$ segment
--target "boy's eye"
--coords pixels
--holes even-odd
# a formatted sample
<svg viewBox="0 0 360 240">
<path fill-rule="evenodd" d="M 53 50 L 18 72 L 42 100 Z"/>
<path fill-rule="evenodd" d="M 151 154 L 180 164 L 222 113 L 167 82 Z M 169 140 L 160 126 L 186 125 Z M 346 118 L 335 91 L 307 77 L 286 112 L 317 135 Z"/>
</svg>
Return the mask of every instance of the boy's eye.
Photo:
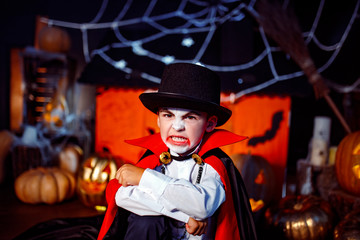
<svg viewBox="0 0 360 240">
<path fill-rule="evenodd" d="M 186 119 L 195 120 L 196 118 L 197 117 L 190 115 L 186 117 L 188 118 Z"/>
<path fill-rule="evenodd" d="M 172 114 L 165 113 L 164 112 L 163 117 L 168 118 L 172 117 Z"/>
</svg>

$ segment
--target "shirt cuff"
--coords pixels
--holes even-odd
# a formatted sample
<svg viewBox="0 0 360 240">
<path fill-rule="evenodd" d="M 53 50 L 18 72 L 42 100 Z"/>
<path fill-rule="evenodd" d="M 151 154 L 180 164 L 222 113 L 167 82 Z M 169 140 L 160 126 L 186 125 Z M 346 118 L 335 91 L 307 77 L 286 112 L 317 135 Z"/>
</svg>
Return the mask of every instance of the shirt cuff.
<svg viewBox="0 0 360 240">
<path fill-rule="evenodd" d="M 173 212 L 171 212 L 167 211 L 164 207 L 161 211 L 162 215 L 164 215 L 174 219 L 178 221 L 180 221 L 184 223 L 188 223 L 190 217 L 184 213 L 179 211 Z"/>
<path fill-rule="evenodd" d="M 158 197 L 159 197 L 163 194 L 166 187 L 168 185 L 172 178 L 169 177 L 161 173 L 151 169 L 145 169 L 145 170 L 140 180 L 139 184 L 139 188 L 143 189 L 143 190 L 147 191 L 151 190 L 152 193 Z"/>
</svg>

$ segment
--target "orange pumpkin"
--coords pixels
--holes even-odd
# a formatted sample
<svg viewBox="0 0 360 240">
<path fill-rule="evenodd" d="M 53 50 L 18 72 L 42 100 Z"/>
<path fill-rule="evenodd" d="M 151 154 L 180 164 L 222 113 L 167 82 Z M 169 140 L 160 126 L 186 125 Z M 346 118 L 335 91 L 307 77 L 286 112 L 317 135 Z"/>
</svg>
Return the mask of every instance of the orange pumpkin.
<svg viewBox="0 0 360 240">
<path fill-rule="evenodd" d="M 77 192 L 79 197 L 83 204 L 89 207 L 106 206 L 105 191 L 107 185 L 110 180 L 114 178 L 118 167 L 116 162 L 119 162 L 119 159 L 116 159 L 107 151 L 95 154 L 84 161 L 79 171 L 77 185 Z"/>
<path fill-rule="evenodd" d="M 340 186 L 346 191 L 350 193 L 355 195 L 360 196 L 360 131 L 359 131 L 348 134 L 346 137 L 344 137 L 338 146 L 336 153 L 335 167 L 336 177 Z"/>
<path fill-rule="evenodd" d="M 58 203 L 70 198 L 74 195 L 75 191 L 75 180 L 74 176 L 70 173 L 62 170 L 56 167 L 50 168 L 39 167 L 37 168 L 28 170 L 17 177 L 15 181 L 15 192 L 17 197 L 22 201 L 26 203 L 35 204 L 42 203 L 51 204 Z"/>
<path fill-rule="evenodd" d="M 71 43 L 70 37 L 68 33 L 64 30 L 58 27 L 50 26 L 46 26 L 40 30 L 38 38 L 39 40 L 39 48 L 42 50 L 50 52 L 61 53 L 66 53 L 70 49 Z"/>
</svg>

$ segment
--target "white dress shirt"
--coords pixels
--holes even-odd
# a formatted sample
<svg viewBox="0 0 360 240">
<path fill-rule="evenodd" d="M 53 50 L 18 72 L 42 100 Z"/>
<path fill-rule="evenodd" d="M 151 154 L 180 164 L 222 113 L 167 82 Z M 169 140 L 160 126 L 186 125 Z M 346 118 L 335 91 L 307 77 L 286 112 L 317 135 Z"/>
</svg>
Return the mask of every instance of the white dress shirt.
<svg viewBox="0 0 360 240">
<path fill-rule="evenodd" d="M 195 184 L 198 175 L 199 165 L 191 158 L 183 161 L 178 161 L 174 160 L 169 164 L 165 166 L 165 174 L 161 173 L 161 165 L 155 169 L 146 169 L 143 174 L 138 186 L 120 187 L 117 192 L 115 198 L 117 205 L 129 211 L 142 216 L 149 215 L 164 215 L 184 223 L 187 223 L 190 217 L 199 220 L 203 220 L 212 216 L 218 208 L 225 200 L 225 191 L 219 175 L 209 164 L 204 164 L 200 184 Z M 187 234 L 186 239 L 208 239 L 207 235 L 197 236 Z M 179 231 L 178 235 L 181 235 L 179 229 L 173 229 L 173 232 Z M 208 222 L 208 229 L 211 229 L 211 222 Z"/>
</svg>

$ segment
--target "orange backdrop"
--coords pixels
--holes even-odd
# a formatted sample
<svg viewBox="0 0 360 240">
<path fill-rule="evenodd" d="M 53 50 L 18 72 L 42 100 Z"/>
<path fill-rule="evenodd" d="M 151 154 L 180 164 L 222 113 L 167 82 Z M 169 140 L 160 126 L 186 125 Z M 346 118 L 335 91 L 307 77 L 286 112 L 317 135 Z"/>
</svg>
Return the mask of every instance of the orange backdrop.
<svg viewBox="0 0 360 240">
<path fill-rule="evenodd" d="M 230 102 L 222 102 L 222 105 L 232 110 L 233 114 L 229 121 L 221 127 L 241 135 L 250 137 L 242 142 L 221 148 L 229 155 L 237 153 L 250 153 L 254 155 L 259 155 L 267 159 L 273 168 L 276 177 L 277 195 L 280 196 L 282 187 L 284 181 L 287 158 L 290 116 L 291 101 L 290 97 L 286 96 L 249 95 L 241 98 L 234 103 Z M 103 147 L 107 147 L 112 153 L 127 162 L 136 162 L 145 150 L 124 143 L 125 139 L 137 138 L 157 132 L 156 115 L 145 108 L 137 97 L 145 90 L 118 88 L 112 87 L 107 89 L 99 87 L 96 99 L 96 111 L 95 150 L 98 152 L 102 151 Z M 228 98 L 228 94 L 222 94 L 222 99 Z"/>
</svg>

